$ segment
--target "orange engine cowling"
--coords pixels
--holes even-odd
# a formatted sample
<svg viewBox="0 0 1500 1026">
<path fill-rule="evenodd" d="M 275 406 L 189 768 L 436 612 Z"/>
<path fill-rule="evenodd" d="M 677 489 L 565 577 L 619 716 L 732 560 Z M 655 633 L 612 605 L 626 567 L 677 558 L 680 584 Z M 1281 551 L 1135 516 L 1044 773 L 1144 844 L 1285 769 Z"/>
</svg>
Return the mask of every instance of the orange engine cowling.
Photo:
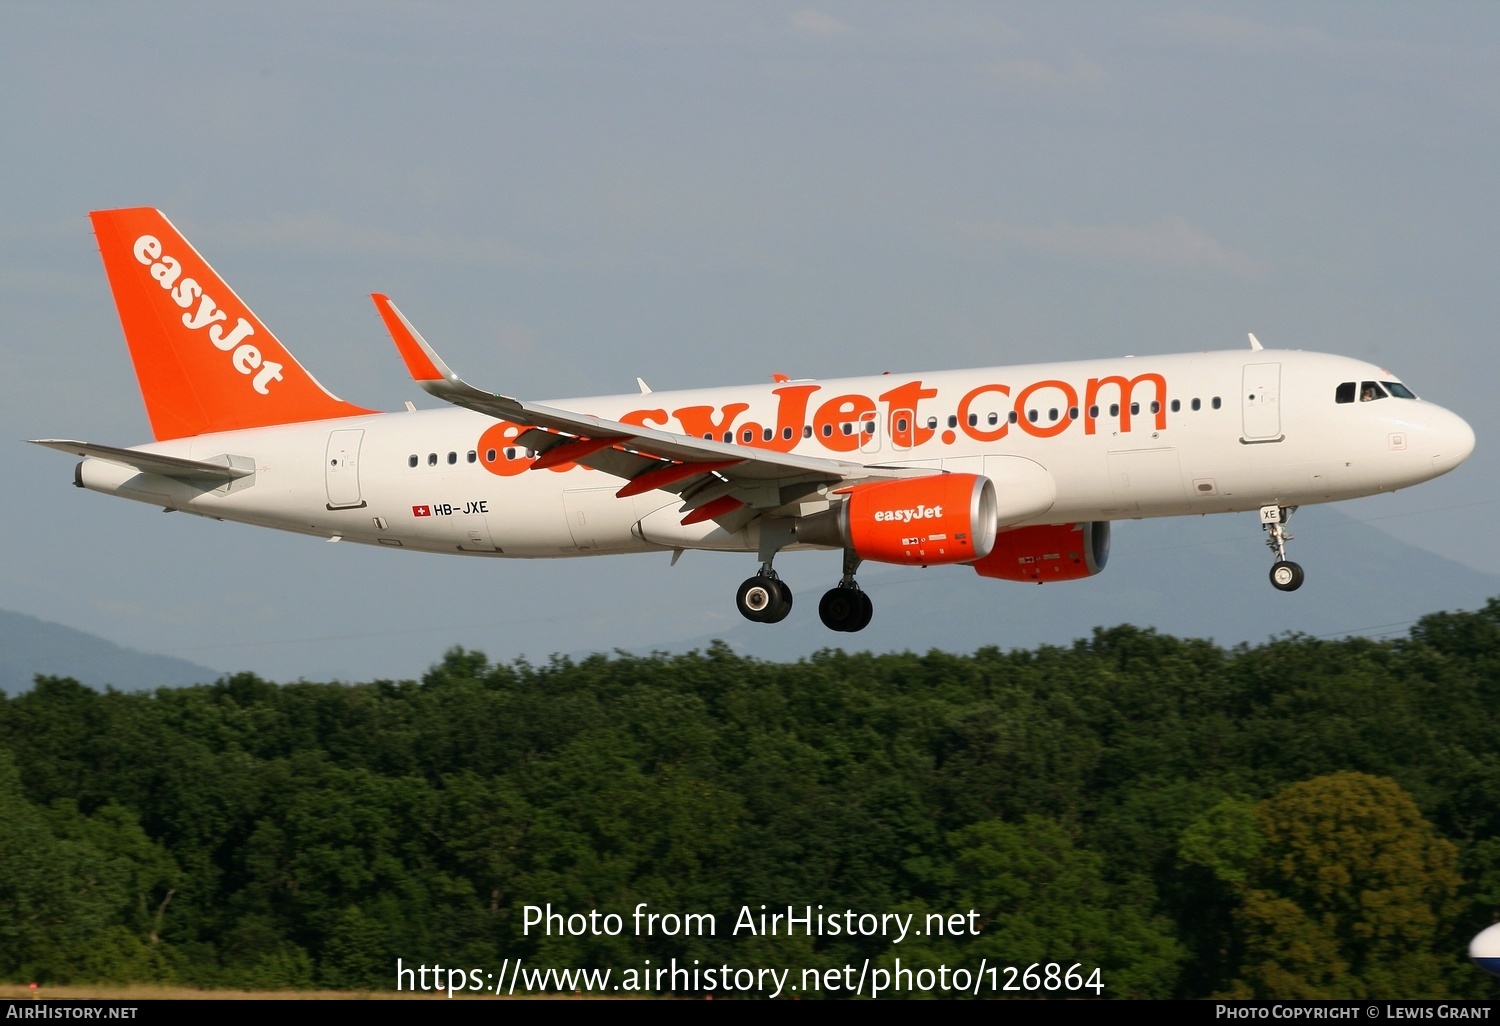
<svg viewBox="0 0 1500 1026">
<path fill-rule="evenodd" d="M 999 533 L 989 555 L 971 563 L 981 576 L 1012 580 L 1042 582 L 1078 579 L 1095 575 L 1103 570 L 1108 559 L 1110 540 L 1110 522 L 1100 521 L 1021 528 Z"/>
<path fill-rule="evenodd" d="M 982 560 L 990 553 L 997 533 L 997 506 L 994 486 L 988 477 L 970 474 L 937 474 L 929 476 L 857 485 L 848 490 L 846 501 L 832 509 L 798 519 L 794 528 L 799 542 L 850 549 L 863 560 L 909 565 L 934 565 Z"/>
</svg>

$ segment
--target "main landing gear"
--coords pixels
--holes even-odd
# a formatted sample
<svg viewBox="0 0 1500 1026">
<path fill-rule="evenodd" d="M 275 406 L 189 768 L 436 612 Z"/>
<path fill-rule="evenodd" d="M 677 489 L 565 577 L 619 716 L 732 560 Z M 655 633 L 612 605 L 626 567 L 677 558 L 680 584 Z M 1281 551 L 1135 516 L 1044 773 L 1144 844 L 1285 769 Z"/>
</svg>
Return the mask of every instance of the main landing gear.
<svg viewBox="0 0 1500 1026">
<path fill-rule="evenodd" d="M 844 552 L 843 573 L 839 584 L 824 594 L 819 604 L 819 616 L 825 626 L 831 630 L 851 633 L 863 630 L 871 621 L 873 614 L 873 605 L 869 596 L 860 589 L 853 576 L 861 560 L 848 548 Z"/>
<path fill-rule="evenodd" d="M 1270 579 L 1273 586 L 1279 590 L 1289 592 L 1297 590 L 1304 581 L 1304 572 L 1300 564 L 1286 560 L 1286 543 L 1294 538 L 1285 527 L 1296 507 L 1283 507 L 1272 505 L 1262 507 L 1260 511 L 1262 525 L 1267 534 L 1266 543 L 1277 558 L 1270 571 Z"/>
<path fill-rule="evenodd" d="M 873 615 L 873 603 L 854 580 L 854 573 L 861 560 L 846 550 L 844 561 L 844 572 L 839 584 L 824 594 L 819 604 L 819 616 L 825 626 L 835 631 L 856 633 L 869 625 Z M 775 623 L 784 619 L 791 611 L 793 598 L 791 590 L 775 573 L 770 560 L 766 560 L 758 573 L 741 584 L 736 595 L 737 608 L 744 617 L 752 622 Z"/>
<path fill-rule="evenodd" d="M 873 606 L 870 598 L 851 580 L 847 585 L 842 583 L 826 592 L 819 603 L 819 616 L 825 626 L 834 631 L 849 632 L 858 632 L 868 625 L 873 615 Z"/>
<path fill-rule="evenodd" d="M 790 589 L 777 575 L 768 561 L 758 573 L 741 584 L 736 597 L 737 606 L 742 615 L 753 622 L 774 623 L 781 621 L 789 614 L 793 604 L 793 595 Z"/>
</svg>

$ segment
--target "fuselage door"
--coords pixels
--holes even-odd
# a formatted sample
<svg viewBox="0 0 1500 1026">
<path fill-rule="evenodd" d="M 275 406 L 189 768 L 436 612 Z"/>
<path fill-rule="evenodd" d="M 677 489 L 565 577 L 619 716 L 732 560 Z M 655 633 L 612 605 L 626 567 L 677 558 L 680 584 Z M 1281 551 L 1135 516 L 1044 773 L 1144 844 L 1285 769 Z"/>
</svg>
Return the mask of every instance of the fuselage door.
<svg viewBox="0 0 1500 1026">
<path fill-rule="evenodd" d="M 1250 364 L 1244 367 L 1242 384 L 1243 440 L 1247 442 L 1274 442 L 1282 440 L 1279 398 L 1281 365 L 1277 363 Z"/>
<path fill-rule="evenodd" d="M 1107 458 L 1114 495 L 1116 511 L 1154 515 L 1172 515 L 1188 512 L 1190 508 L 1182 476 L 1179 455 L 1175 448 L 1165 448 L 1109 452 Z"/>
<path fill-rule="evenodd" d="M 343 429 L 330 432 L 325 460 L 326 489 L 328 498 L 327 509 L 359 508 L 366 505 L 361 496 L 358 473 L 359 452 L 363 433 L 363 429 Z"/>
<path fill-rule="evenodd" d="M 597 550 L 618 550 L 630 547 L 634 544 L 631 528 L 640 517 L 631 498 L 616 498 L 617 487 L 612 485 L 604 488 L 568 489 L 562 494 L 567 525 L 576 548 L 582 551 Z"/>
</svg>

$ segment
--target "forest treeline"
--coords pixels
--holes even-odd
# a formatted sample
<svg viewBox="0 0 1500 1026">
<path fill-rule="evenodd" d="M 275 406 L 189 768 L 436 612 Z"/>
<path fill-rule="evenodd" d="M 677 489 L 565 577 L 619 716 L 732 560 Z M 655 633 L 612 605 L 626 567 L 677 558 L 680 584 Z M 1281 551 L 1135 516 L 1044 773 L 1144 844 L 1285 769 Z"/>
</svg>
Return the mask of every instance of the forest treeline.
<svg viewBox="0 0 1500 1026">
<path fill-rule="evenodd" d="M 1105 997 L 1496 997 L 1496 985 L 1466 961 L 1466 943 L 1500 908 L 1500 599 L 1480 611 L 1429 615 L 1400 640 L 1284 638 L 1231 650 L 1128 626 L 1101 630 L 1070 647 L 875 656 L 828 651 L 790 665 L 741 658 L 720 644 L 700 653 L 491 665 L 481 653 L 454 649 L 420 681 L 275 685 L 243 673 L 200 687 L 99 693 L 68 679 L 39 678 L 32 691 L 0 702 L 0 980 L 49 982 L 157 981 L 204 987 L 393 989 L 396 962 L 497 971 L 505 958 L 569 968 L 683 964 L 812 968 L 864 963 L 918 967 L 1075 963 L 1101 967 Z M 731 936 L 742 907 L 866 913 L 978 913 L 979 936 Z M 619 913 L 627 927 L 617 936 L 525 930 L 526 905 L 564 913 Z M 635 936 L 630 915 L 641 901 L 660 914 L 714 913 L 715 936 Z"/>
</svg>

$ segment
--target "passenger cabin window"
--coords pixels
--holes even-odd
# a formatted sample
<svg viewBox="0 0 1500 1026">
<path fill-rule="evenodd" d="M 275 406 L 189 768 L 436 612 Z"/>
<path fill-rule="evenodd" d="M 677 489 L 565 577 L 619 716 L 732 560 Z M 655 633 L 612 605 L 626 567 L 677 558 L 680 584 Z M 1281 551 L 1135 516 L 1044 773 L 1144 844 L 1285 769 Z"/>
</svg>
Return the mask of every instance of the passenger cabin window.
<svg viewBox="0 0 1500 1026">
<path fill-rule="evenodd" d="M 1211 399 L 1211 405 L 1213 409 L 1217 410 L 1222 407 L 1222 402 L 1221 397 L 1216 396 Z"/>
<path fill-rule="evenodd" d="M 477 451 L 473 450 L 469 450 L 466 458 L 468 463 L 475 463 L 477 460 Z"/>
<path fill-rule="evenodd" d="M 1195 397 L 1191 401 L 1191 408 L 1194 412 L 1201 410 L 1201 400 Z"/>
<path fill-rule="evenodd" d="M 438 457 L 436 453 L 429 453 L 427 460 L 428 466 L 436 466 L 438 462 Z"/>
<path fill-rule="evenodd" d="M 419 463 L 419 457 L 415 454 L 411 454 L 408 459 L 408 466 L 415 469 Z"/>
</svg>

